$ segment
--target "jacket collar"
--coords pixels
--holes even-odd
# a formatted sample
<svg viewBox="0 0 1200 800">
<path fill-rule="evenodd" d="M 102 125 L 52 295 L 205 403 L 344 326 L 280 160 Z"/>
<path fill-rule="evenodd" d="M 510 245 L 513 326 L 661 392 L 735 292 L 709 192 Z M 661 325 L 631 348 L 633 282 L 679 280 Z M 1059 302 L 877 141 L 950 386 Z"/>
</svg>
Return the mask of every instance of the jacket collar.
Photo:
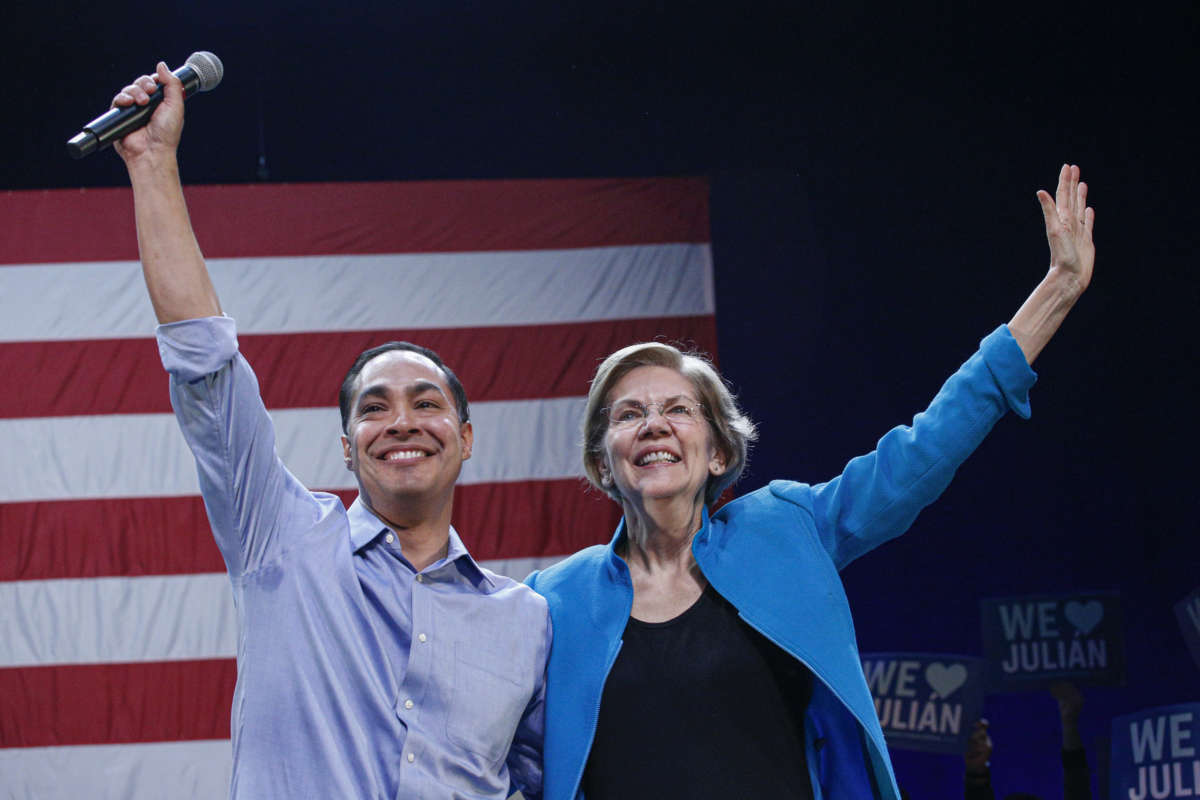
<svg viewBox="0 0 1200 800">
<path fill-rule="evenodd" d="M 632 583 L 627 563 L 618 553 L 618 549 L 627 538 L 626 521 L 622 516 L 614 535 L 608 546 L 605 562 L 606 573 L 614 583 Z"/>
</svg>

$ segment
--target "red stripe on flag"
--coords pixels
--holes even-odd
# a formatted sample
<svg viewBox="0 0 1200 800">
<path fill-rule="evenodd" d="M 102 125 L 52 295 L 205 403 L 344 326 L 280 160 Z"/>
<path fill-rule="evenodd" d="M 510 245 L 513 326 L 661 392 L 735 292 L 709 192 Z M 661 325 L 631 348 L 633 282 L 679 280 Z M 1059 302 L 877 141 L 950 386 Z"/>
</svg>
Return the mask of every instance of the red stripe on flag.
<svg viewBox="0 0 1200 800">
<path fill-rule="evenodd" d="M 5 532 L 5 556 L 0 561 L 0 580 L 34 580 L 222 572 L 226 569 L 211 533 L 202 500 L 197 496 L 120 499 L 104 499 L 0 504 L 0 529 Z"/>
<path fill-rule="evenodd" d="M 709 241 L 708 184 L 704 178 L 528 180 L 225 185 L 189 187 L 186 192 L 190 215 L 199 240 L 208 257 L 226 257 L 546 249 Z M 0 193 L 0 218 L 9 234 L 0 261 L 11 264 L 138 259 L 131 192 L 128 188 Z"/>
<path fill-rule="evenodd" d="M 329 332 L 277 335 L 239 335 L 240 348 L 259 376 L 265 404 L 270 408 L 305 408 L 335 405 L 341 380 L 359 352 L 389 340 L 408 340 L 436 350 L 462 380 L 472 401 L 509 400 L 583 395 L 599 361 L 618 348 L 647 339 L 682 343 L 715 355 L 716 341 L 715 317 L 709 315 L 658 319 L 632 319 L 555 325 L 412 330 Z M 153 339 L 121 339 L 0 344 L 0 375 L 20 391 L 0 393 L 0 418 L 59 416 L 125 413 L 169 413 L 168 386 Z"/>
<path fill-rule="evenodd" d="M 11 668 L 0 669 L 0 747 L 33 747 L 230 738 L 230 711 L 236 678 L 236 665 L 233 659 Z"/>
<path fill-rule="evenodd" d="M 4 533 L 5 556 L 0 561 L 0 581 L 224 572 L 225 567 L 212 536 L 200 497 L 171 497 L 0 504 L 0 528 Z M 617 506 L 599 493 L 585 491 L 581 479 L 465 485 L 456 489 L 453 523 L 476 560 L 565 555 L 589 545 L 608 540 L 620 516 Z M 357 494 L 353 491 L 338 491 L 347 506 Z"/>
</svg>

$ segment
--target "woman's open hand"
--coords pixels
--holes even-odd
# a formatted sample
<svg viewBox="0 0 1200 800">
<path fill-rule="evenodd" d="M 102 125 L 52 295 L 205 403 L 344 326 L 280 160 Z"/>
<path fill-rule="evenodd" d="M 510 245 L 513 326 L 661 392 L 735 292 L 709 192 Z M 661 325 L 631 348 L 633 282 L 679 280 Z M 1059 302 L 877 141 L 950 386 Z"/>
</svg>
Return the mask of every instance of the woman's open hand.
<svg viewBox="0 0 1200 800">
<path fill-rule="evenodd" d="M 1094 209 L 1087 206 L 1087 184 L 1080 181 L 1079 166 L 1064 164 L 1060 172 L 1056 194 L 1053 200 L 1046 190 L 1038 190 L 1037 196 L 1042 208 L 1051 255 L 1050 269 L 1072 280 L 1080 293 L 1086 289 L 1091 279 L 1095 256 L 1095 249 L 1092 238 L 1095 215 Z"/>
</svg>

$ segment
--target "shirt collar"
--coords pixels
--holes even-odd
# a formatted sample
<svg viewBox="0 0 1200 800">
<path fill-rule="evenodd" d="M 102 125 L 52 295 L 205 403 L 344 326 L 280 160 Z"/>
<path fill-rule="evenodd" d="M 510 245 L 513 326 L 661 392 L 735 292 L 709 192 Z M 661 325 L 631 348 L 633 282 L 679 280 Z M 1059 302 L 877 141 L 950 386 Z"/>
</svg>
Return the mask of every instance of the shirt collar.
<svg viewBox="0 0 1200 800">
<path fill-rule="evenodd" d="M 350 538 L 352 550 L 356 553 L 371 543 L 381 534 L 390 528 L 362 502 L 361 497 L 356 497 L 347 512 L 350 529 Z M 454 564 L 465 577 L 481 589 L 495 590 L 496 584 L 477 563 L 466 548 L 455 528 L 451 526 L 449 530 L 448 550 L 445 558 L 437 563 L 443 566 Z"/>
<path fill-rule="evenodd" d="M 350 529 L 350 537 L 352 550 L 356 553 L 372 541 L 388 527 L 362 502 L 361 497 L 356 497 L 347 512 Z"/>
</svg>

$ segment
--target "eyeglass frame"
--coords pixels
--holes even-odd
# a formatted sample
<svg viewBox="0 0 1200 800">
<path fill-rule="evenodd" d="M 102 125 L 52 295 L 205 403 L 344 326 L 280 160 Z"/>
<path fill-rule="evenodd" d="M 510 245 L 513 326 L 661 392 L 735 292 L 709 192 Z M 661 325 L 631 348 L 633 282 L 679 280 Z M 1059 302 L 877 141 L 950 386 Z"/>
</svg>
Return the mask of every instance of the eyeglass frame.
<svg viewBox="0 0 1200 800">
<path fill-rule="evenodd" d="M 704 402 L 685 403 L 679 398 L 674 398 L 664 402 L 656 402 L 644 403 L 631 401 L 625 406 L 620 406 L 622 411 L 627 410 L 640 412 L 640 417 L 634 420 L 621 421 L 613 419 L 611 415 L 616 406 L 607 406 L 598 410 L 596 414 L 608 417 L 608 428 L 615 430 L 634 430 L 649 421 L 651 408 L 657 407 L 659 415 L 670 425 L 680 424 L 690 426 L 702 421 L 707 421 L 706 408 Z M 681 418 L 674 418 L 666 413 L 668 408 L 683 407 L 688 411 L 688 416 Z"/>
</svg>

